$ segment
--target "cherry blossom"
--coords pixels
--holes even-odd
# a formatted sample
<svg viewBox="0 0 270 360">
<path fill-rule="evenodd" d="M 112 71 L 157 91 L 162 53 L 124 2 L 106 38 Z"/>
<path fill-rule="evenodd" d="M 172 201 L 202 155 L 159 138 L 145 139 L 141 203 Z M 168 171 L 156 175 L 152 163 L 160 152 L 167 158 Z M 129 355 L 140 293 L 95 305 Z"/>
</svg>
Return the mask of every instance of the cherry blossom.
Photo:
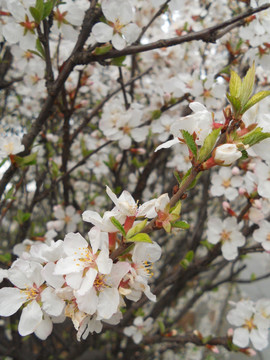
<svg viewBox="0 0 270 360">
<path fill-rule="evenodd" d="M 220 240 L 221 244 L 221 250 L 223 255 L 226 260 L 231 260 L 235 259 L 238 255 L 238 247 L 245 245 L 245 239 L 239 230 L 239 227 L 237 223 L 235 218 L 227 218 L 223 221 L 216 217 L 211 217 L 208 222 L 208 228 L 207 233 L 208 241 L 213 244 L 217 244 Z"/>
<path fill-rule="evenodd" d="M 136 24 L 132 23 L 133 17 L 133 13 L 132 8 L 129 2 L 124 0 L 103 0 L 101 5 L 103 14 L 108 22 L 108 24 L 100 22 L 95 25 L 92 30 L 92 33 L 97 42 L 105 43 L 111 41 L 113 46 L 118 50 L 123 49 L 127 43 L 130 44 L 136 40 L 139 35 L 140 30 Z"/>
</svg>

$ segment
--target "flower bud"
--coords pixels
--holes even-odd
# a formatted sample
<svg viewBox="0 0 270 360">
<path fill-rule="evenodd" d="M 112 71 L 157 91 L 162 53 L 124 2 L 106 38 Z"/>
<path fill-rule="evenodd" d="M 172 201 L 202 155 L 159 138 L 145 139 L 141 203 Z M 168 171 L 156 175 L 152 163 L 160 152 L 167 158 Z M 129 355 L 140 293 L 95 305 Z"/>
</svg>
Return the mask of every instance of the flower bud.
<svg viewBox="0 0 270 360">
<path fill-rule="evenodd" d="M 242 154 L 238 149 L 236 145 L 237 144 L 231 144 L 227 143 L 219 146 L 215 149 L 214 156 L 214 160 L 217 164 L 222 166 L 231 165 L 231 164 L 242 156 Z"/>
</svg>

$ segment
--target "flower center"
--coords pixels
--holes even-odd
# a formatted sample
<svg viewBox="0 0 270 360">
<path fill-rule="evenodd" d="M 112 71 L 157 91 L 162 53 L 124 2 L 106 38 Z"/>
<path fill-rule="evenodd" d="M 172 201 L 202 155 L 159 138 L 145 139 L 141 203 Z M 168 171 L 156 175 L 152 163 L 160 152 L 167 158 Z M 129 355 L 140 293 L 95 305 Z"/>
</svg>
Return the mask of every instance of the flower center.
<svg viewBox="0 0 270 360">
<path fill-rule="evenodd" d="M 229 231 L 223 230 L 221 234 L 221 239 L 224 241 L 230 240 L 230 236 L 231 232 Z"/>
<path fill-rule="evenodd" d="M 252 318 L 248 320 L 245 320 L 245 324 L 244 327 L 245 327 L 250 331 L 254 328 L 256 328 L 256 326 L 255 326 Z"/>
</svg>

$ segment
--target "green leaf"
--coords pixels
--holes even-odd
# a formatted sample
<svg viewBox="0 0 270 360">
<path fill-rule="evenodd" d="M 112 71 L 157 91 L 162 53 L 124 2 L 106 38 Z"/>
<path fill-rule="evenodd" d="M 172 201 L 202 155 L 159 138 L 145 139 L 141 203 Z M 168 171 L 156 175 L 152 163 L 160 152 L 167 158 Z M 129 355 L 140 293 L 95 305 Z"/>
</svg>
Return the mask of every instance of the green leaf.
<svg viewBox="0 0 270 360">
<path fill-rule="evenodd" d="M 238 97 L 239 97 L 241 89 L 241 85 L 242 83 L 241 79 L 237 73 L 233 71 L 231 71 L 230 83 L 229 84 L 230 95 L 237 98 Z"/>
<path fill-rule="evenodd" d="M 160 118 L 161 114 L 162 114 L 161 110 L 154 110 L 153 112 L 152 110 L 152 115 L 151 116 L 152 120 L 154 120 Z"/>
<path fill-rule="evenodd" d="M 190 264 L 188 260 L 184 259 L 182 260 L 181 260 L 179 264 L 185 269 L 187 269 L 189 265 Z"/>
<path fill-rule="evenodd" d="M 53 1 L 48 1 L 44 4 L 44 8 L 42 20 L 43 20 L 50 15 L 51 11 L 52 11 L 54 6 Z"/>
<path fill-rule="evenodd" d="M 31 50 L 29 49 L 28 51 L 33 54 L 38 56 L 42 59 L 44 60 L 44 59 L 37 51 Z"/>
<path fill-rule="evenodd" d="M 95 48 L 94 53 L 93 51 L 94 55 L 102 55 L 107 53 L 112 49 L 112 45 L 110 44 L 106 44 L 104 45 L 103 45 L 100 47 Z"/>
<path fill-rule="evenodd" d="M 44 60 L 45 58 L 45 52 L 43 47 L 39 39 L 37 39 L 36 42 L 36 48 L 38 52 L 41 56 Z"/>
<path fill-rule="evenodd" d="M 215 144 L 220 133 L 221 129 L 219 128 L 220 129 L 215 129 L 206 137 L 202 146 L 199 152 L 199 154 L 198 161 L 201 162 L 205 161 L 209 156 Z"/>
<path fill-rule="evenodd" d="M 146 225 L 146 224 L 148 220 L 146 218 L 145 220 L 137 224 L 128 231 L 126 236 L 127 238 L 128 239 L 132 237 L 136 234 L 141 232 Z"/>
<path fill-rule="evenodd" d="M 194 256 L 194 252 L 192 250 L 190 251 L 186 254 L 185 259 L 190 262 L 193 260 Z"/>
<path fill-rule="evenodd" d="M 266 97 L 270 95 L 270 91 L 263 91 L 259 92 L 253 96 L 252 97 L 245 105 L 242 110 L 242 114 L 243 114 L 250 108 L 260 101 L 262 100 Z"/>
<path fill-rule="evenodd" d="M 173 223 L 172 222 L 172 227 L 184 229 L 189 229 L 190 226 L 187 222 L 183 221 L 177 221 Z"/>
<path fill-rule="evenodd" d="M 59 168 L 57 164 L 57 163 L 52 160 L 51 164 L 51 168 L 52 174 L 53 179 L 56 179 L 58 177 L 59 173 Z"/>
<path fill-rule="evenodd" d="M 253 64 L 251 68 L 247 71 L 247 73 L 242 82 L 241 88 L 241 92 L 240 99 L 242 107 L 245 106 L 249 99 L 252 94 L 254 85 L 255 77 L 255 64 L 253 61 Z"/>
<path fill-rule="evenodd" d="M 33 7 L 30 7 L 29 10 L 35 21 L 35 22 L 39 24 L 41 22 L 42 16 L 39 12 L 37 8 Z"/>
<path fill-rule="evenodd" d="M 0 167 L 2 167 L 8 159 L 8 157 L 7 157 L 3 159 L 0 164 Z"/>
<path fill-rule="evenodd" d="M 112 58 L 111 65 L 114 65 L 120 67 L 126 66 L 127 65 L 123 64 L 124 60 L 125 62 L 126 56 L 120 56 L 122 57 L 118 57 L 113 59 Z"/>
<path fill-rule="evenodd" d="M 210 251 L 210 250 L 215 246 L 207 241 L 209 240 L 203 240 L 199 243 L 204 246 Z"/>
<path fill-rule="evenodd" d="M 181 179 L 179 175 L 178 171 L 174 171 L 173 173 L 179 185 L 180 185 L 182 180 Z"/>
<path fill-rule="evenodd" d="M 140 233 L 126 240 L 126 242 L 139 242 L 152 243 L 151 239 L 148 234 L 144 233 Z"/>
<path fill-rule="evenodd" d="M 31 215 L 31 213 L 25 213 L 21 210 L 19 209 L 16 216 L 13 218 L 21 225 L 29 219 Z"/>
<path fill-rule="evenodd" d="M 256 128 L 240 138 L 239 140 L 245 145 L 249 145 L 250 147 L 264 140 L 265 139 L 270 137 L 270 133 L 268 132 L 266 133 L 262 132 L 262 128 L 260 127 L 258 127 Z"/>
<path fill-rule="evenodd" d="M 15 161 L 18 166 L 23 168 L 24 167 L 36 164 L 37 151 L 36 153 L 32 153 L 29 155 L 24 157 L 16 156 L 14 158 Z"/>
<path fill-rule="evenodd" d="M 111 217 L 110 219 L 112 223 L 121 233 L 124 237 L 126 237 L 126 233 L 123 227 L 120 223 L 115 217 Z"/>
<path fill-rule="evenodd" d="M 236 98 L 227 93 L 226 95 L 228 100 L 231 104 L 233 108 L 235 113 L 240 113 L 241 107 L 241 103 L 239 99 L 240 98 Z"/>
<path fill-rule="evenodd" d="M 3 263 L 8 265 L 11 261 L 12 259 L 12 257 L 10 253 L 6 253 L 4 254 L 0 254 L 0 261 Z"/>
<path fill-rule="evenodd" d="M 241 150 L 242 155 L 240 159 L 240 160 L 244 160 L 248 159 L 249 155 L 248 157 L 248 154 L 246 150 Z"/>
<path fill-rule="evenodd" d="M 196 159 L 197 156 L 197 147 L 194 140 L 192 136 L 188 131 L 184 130 L 181 131 L 181 132 L 186 143 L 188 147 L 193 154 Z"/>
<path fill-rule="evenodd" d="M 180 186 L 184 186 L 183 185 L 187 179 L 191 172 L 192 168 L 190 168 L 183 177 L 179 186 L 182 187 Z"/>
<path fill-rule="evenodd" d="M 36 4 L 35 7 L 39 13 L 40 15 L 40 19 L 42 19 L 44 10 L 44 1 L 42 0 L 36 0 Z"/>
<path fill-rule="evenodd" d="M 159 320 L 158 323 L 161 335 L 162 334 L 164 334 L 166 329 L 163 321 L 161 320 Z"/>
</svg>

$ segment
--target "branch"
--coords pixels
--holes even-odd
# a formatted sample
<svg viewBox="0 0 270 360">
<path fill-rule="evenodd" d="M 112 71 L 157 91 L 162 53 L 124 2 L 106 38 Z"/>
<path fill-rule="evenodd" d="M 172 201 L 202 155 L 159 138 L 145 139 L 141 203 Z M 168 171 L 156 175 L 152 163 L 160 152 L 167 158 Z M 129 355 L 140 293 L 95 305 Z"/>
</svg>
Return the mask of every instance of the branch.
<svg viewBox="0 0 270 360">
<path fill-rule="evenodd" d="M 215 43 L 217 39 L 221 38 L 223 36 L 232 29 L 232 25 L 239 26 L 243 24 L 242 20 L 254 14 L 265 10 L 269 8 L 270 4 L 265 4 L 255 9 L 250 9 L 245 12 L 244 13 L 225 21 L 221 23 L 200 31 L 194 32 L 178 37 L 167 39 L 158 40 L 158 41 L 147 44 L 129 46 L 122 50 L 112 50 L 102 55 L 95 55 L 91 53 L 86 51 L 80 53 L 75 56 L 74 61 L 78 64 L 88 64 L 92 62 L 97 62 L 104 63 L 104 60 L 111 59 L 128 55 L 131 55 L 156 49 L 169 47 L 196 40 L 201 40 L 208 43 Z"/>
</svg>

